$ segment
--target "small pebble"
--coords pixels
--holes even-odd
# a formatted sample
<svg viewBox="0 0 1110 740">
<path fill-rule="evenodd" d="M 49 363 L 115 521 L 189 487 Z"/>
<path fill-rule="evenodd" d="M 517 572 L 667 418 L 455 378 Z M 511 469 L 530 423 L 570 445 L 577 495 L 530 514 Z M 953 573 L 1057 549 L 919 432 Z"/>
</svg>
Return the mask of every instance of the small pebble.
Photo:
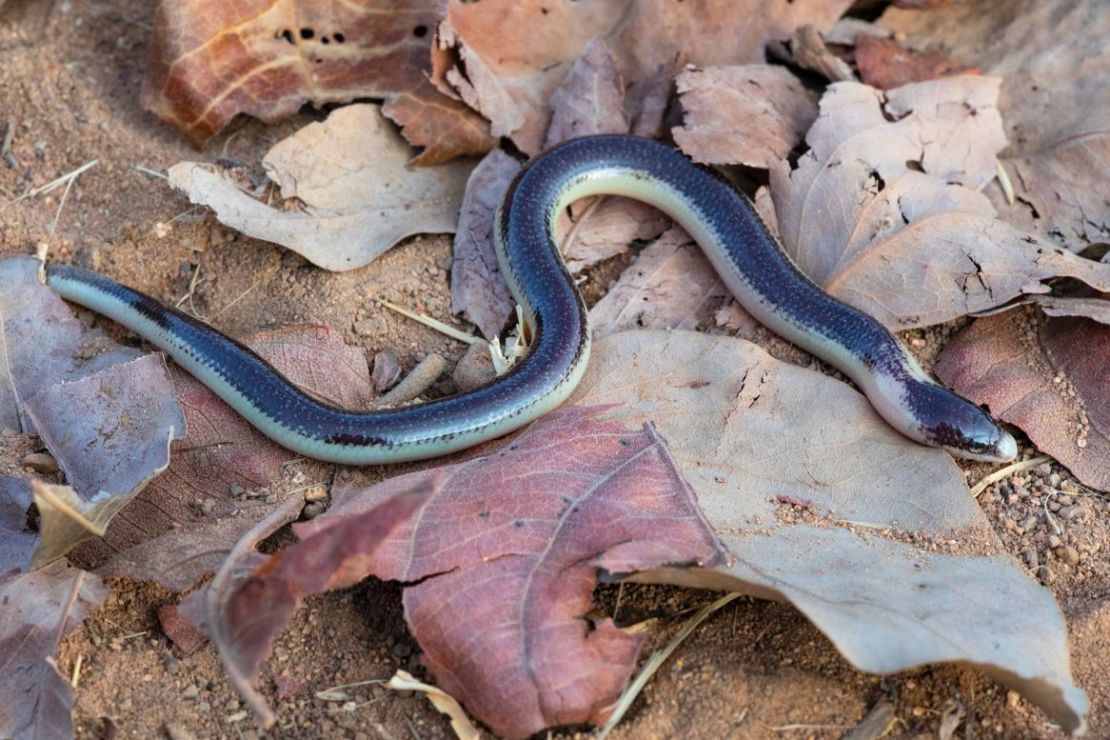
<svg viewBox="0 0 1110 740">
<path fill-rule="evenodd" d="M 304 518 L 309 520 L 318 516 L 326 511 L 326 506 L 323 502 L 315 501 L 307 504 L 304 508 L 302 514 Z"/>
<path fill-rule="evenodd" d="M 199 693 L 199 689 L 196 685 L 190 684 L 184 688 L 182 694 L 183 698 L 188 699 L 192 699 L 197 697 Z"/>
<path fill-rule="evenodd" d="M 196 737 L 182 725 L 174 723 L 167 723 L 165 726 L 166 735 L 172 740 L 196 740 Z"/>
<path fill-rule="evenodd" d="M 1048 538 L 1048 544 L 1051 549 L 1056 549 L 1062 546 L 1062 542 L 1059 536 L 1055 534 L 1050 534 Z"/>
<path fill-rule="evenodd" d="M 245 492 L 244 487 L 238 484 L 232 484 L 230 487 L 230 492 L 231 496 L 236 497 L 241 497 Z"/>
<path fill-rule="evenodd" d="M 1064 548 L 1063 553 L 1063 561 L 1072 567 L 1078 563 L 1080 558 L 1078 550 L 1074 547 L 1069 545 Z"/>
</svg>

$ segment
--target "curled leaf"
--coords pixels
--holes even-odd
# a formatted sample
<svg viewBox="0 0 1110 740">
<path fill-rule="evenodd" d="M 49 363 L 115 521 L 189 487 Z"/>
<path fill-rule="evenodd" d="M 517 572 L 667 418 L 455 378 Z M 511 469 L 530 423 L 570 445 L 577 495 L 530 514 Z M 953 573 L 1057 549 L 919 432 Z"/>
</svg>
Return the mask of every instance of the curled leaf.
<svg viewBox="0 0 1110 740">
<path fill-rule="evenodd" d="M 192 202 L 212 207 L 221 222 L 248 235 L 286 246 L 317 265 L 336 272 L 363 266 L 407 236 L 418 233 L 447 233 L 456 229 L 459 204 L 470 165 L 464 162 L 421 168 L 407 167 L 411 150 L 372 104 L 357 104 L 335 110 L 325 122 L 311 124 L 274 146 L 262 161 L 273 181 L 281 187 L 282 197 L 299 202 L 297 210 L 274 208 L 252 197 L 224 174 L 199 163 L 179 163 L 169 169 L 170 183 L 186 192 Z"/>
</svg>

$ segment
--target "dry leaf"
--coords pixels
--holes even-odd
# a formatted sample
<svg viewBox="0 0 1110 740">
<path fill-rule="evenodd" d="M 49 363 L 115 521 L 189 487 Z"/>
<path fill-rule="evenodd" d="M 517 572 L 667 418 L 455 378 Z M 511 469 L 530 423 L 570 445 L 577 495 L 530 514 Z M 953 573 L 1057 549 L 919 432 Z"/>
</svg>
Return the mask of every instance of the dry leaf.
<svg viewBox="0 0 1110 740">
<path fill-rule="evenodd" d="M 995 176 L 995 158 L 1004 143 L 995 102 L 998 78 L 967 76 L 918 83 L 884 93 L 856 83 L 833 84 L 821 102 L 821 114 L 806 138 L 811 147 L 792 172 L 785 162 L 771 168 L 771 188 L 784 245 L 805 272 L 832 294 L 894 328 L 930 325 L 1003 304 L 1022 293 L 1048 292 L 1041 280 L 1063 276 L 1075 277 L 1101 290 L 1110 290 L 1110 268 L 1065 252 L 997 219 L 986 197 L 977 191 Z"/>
<path fill-rule="evenodd" d="M 211 583 L 204 590 L 193 593 L 181 608 L 196 621 L 201 622 L 204 630 L 217 645 L 226 670 L 234 685 L 259 716 L 264 726 L 272 726 L 274 717 L 265 700 L 254 687 L 262 661 L 269 655 L 274 637 L 286 624 L 305 596 L 350 586 L 366 577 L 371 556 L 388 534 L 421 506 L 428 496 L 427 489 L 398 494 L 369 511 L 343 522 L 327 536 L 303 538 L 300 543 L 268 558 L 255 551 L 259 542 L 296 517 L 301 510 L 298 501 L 288 501 L 244 536 L 235 546 Z"/>
<path fill-rule="evenodd" d="M 42 518 L 41 535 L 32 560 L 37 567 L 66 553 L 83 541 L 103 534 L 111 519 L 169 464 L 171 441 L 185 437 L 185 419 L 172 387 L 162 355 L 146 355 L 128 363 L 117 365 L 76 381 L 55 384 L 32 397 L 23 408 L 65 475 L 69 486 L 48 486 L 36 482 L 32 489 Z"/>
<path fill-rule="evenodd" d="M 977 69 L 964 67 L 940 52 L 915 52 L 904 47 L 896 41 L 861 33 L 856 40 L 854 55 L 862 82 L 878 89 L 887 90 L 915 82 L 964 73 L 978 73 Z"/>
<path fill-rule="evenodd" d="M 66 738 L 75 735 L 71 717 L 72 699 L 69 682 L 60 675 L 53 662 L 59 643 L 64 635 L 73 629 L 108 596 L 109 591 L 96 576 L 71 567 L 63 559 L 32 572 L 9 571 L 0 574 L 0 604 L 4 605 L 0 628 L 0 663 L 4 668 L 4 680 L 0 682 L 0 738 Z"/>
<path fill-rule="evenodd" d="M 623 111 L 624 86 L 618 61 L 600 38 L 594 38 L 587 43 L 583 51 L 550 99 L 551 118 L 542 148 L 547 149 L 565 140 L 588 135 L 610 133 L 628 133 L 629 125 Z"/>
<path fill-rule="evenodd" d="M 935 368 L 939 378 L 975 402 L 988 405 L 992 414 L 1023 429 L 1037 448 L 1055 457 L 1085 484 L 1100 491 L 1110 490 L 1110 327 L 1085 319 L 1042 319 L 1025 311 L 1013 311 L 978 320 L 946 346 Z"/>
<path fill-rule="evenodd" d="M 975 65 L 1003 79 L 999 103 L 1010 144 L 1003 160 L 1019 203 L 1013 206 L 1004 205 L 1000 197 L 995 199 L 1003 219 L 1047 236 L 1074 251 L 1110 237 L 1110 204 L 1105 187 L 1091 187 L 1110 180 L 1107 165 L 1110 155 L 1110 87 L 1105 83 L 1110 73 L 1110 57 L 1104 52 L 1110 33 L 1110 16 L 1102 0 L 1019 0 L 1001 5 L 987 0 L 954 4 L 925 14 L 891 9 L 880 18 L 881 25 L 909 36 L 906 43 L 913 48 L 937 48 L 963 63 Z"/>
<path fill-rule="evenodd" d="M 407 236 L 419 233 L 447 233 L 455 231 L 463 188 L 472 164 L 464 161 L 431 167 L 408 168 L 410 149 L 373 104 L 357 104 L 334 110 L 325 122 L 311 124 L 274 146 L 262 161 L 270 177 L 281 189 L 282 198 L 295 199 L 299 206 L 293 210 L 272 207 L 255 199 L 218 170 L 198 163 L 179 163 L 169 169 L 170 183 L 186 192 L 191 201 L 212 208 L 221 222 L 250 236 L 286 246 L 320 267 L 338 272 L 363 266 Z"/>
<path fill-rule="evenodd" d="M 683 72 L 677 79 L 678 92 L 685 113 L 683 126 L 671 130 L 678 147 L 697 162 L 708 164 L 738 164 L 767 169 L 773 163 L 784 159 L 800 141 L 817 116 L 817 108 L 810 94 L 790 71 L 780 66 L 755 64 L 729 67 L 714 67 Z"/>
<path fill-rule="evenodd" d="M 634 667 L 643 636 L 625 633 L 606 618 L 589 627 L 584 618 L 600 569 L 621 574 L 664 564 L 678 565 L 719 560 L 721 554 L 685 482 L 678 476 L 662 438 L 646 424 L 638 431 L 590 421 L 599 409 L 570 408 L 550 413 L 505 444 L 483 448 L 480 455 L 460 463 L 397 477 L 366 490 L 333 491 L 333 506 L 327 513 L 294 529 L 304 539 L 320 537 L 402 491 L 428 483 L 434 492 L 417 516 L 398 529 L 373 556 L 372 571 L 376 576 L 410 582 L 404 596 L 406 619 L 439 686 L 500 735 L 523 738 L 551 725 L 603 720 Z"/>
<path fill-rule="evenodd" d="M 441 89 L 450 89 L 490 121 L 493 136 L 509 136 L 522 151 L 532 155 L 539 153 L 549 119 L 548 100 L 592 38 L 603 38 L 618 61 L 631 94 L 627 104 L 629 110 L 642 109 L 642 96 L 659 86 L 638 85 L 658 74 L 661 64 L 668 68 L 680 61 L 703 65 L 734 64 L 763 61 L 763 47 L 769 39 L 787 38 L 797 26 L 809 22 L 820 30 L 828 29 L 851 3 L 844 0 L 821 2 L 814 0 L 746 0 L 698 0 L 679 4 L 662 0 L 591 0 L 573 3 L 552 3 L 541 0 L 485 0 L 477 4 L 452 0 L 438 29 L 439 60 L 433 78 Z"/>
<path fill-rule="evenodd" d="M 622 330 L 640 328 L 672 328 L 694 330 L 713 306 L 719 304 L 730 295 L 712 266 L 699 248 L 681 227 L 674 226 L 641 252 L 636 261 L 623 272 L 617 282 L 591 309 L 589 315 L 594 334 L 598 338 Z"/>
<path fill-rule="evenodd" d="M 429 48 L 437 4 L 431 0 L 400 4 L 369 1 L 358 3 L 319 3 L 294 0 L 230 1 L 214 5 L 194 0 L 183 2 L 161 2 L 156 13 L 150 65 L 142 90 L 142 105 L 175 127 L 197 146 L 222 129 L 239 112 L 272 122 L 296 112 L 306 101 L 318 105 L 362 98 L 387 98 L 388 115 L 406 128 L 406 135 L 414 145 L 428 147 L 422 156 L 426 164 L 488 149 L 493 143 L 481 119 L 454 100 L 439 93 L 424 78 L 430 69 Z"/>
<path fill-rule="evenodd" d="M 39 282 L 38 274 L 42 264 L 38 259 L 27 256 L 13 256 L 0 260 L 0 316 L 7 366 L 0 369 L 10 382 L 4 383 L 9 389 L 1 394 L 21 403 L 43 390 L 61 382 L 74 381 L 141 356 L 136 349 L 119 346 L 102 331 L 89 329 L 77 319 L 63 301 L 51 290 Z M 21 415 L 20 425 L 24 431 L 34 431 L 26 417 Z"/>
<path fill-rule="evenodd" d="M 507 285 L 501 276 L 493 245 L 493 224 L 495 213 L 520 166 L 519 162 L 499 149 L 494 149 L 474 168 L 467 181 L 455 235 L 451 273 L 452 310 L 474 324 L 486 338 L 498 337 L 512 311 L 513 301 Z"/>
<path fill-rule="evenodd" d="M 778 362 L 750 342 L 689 332 L 635 331 L 612 335 L 596 342 L 587 374 L 571 402 L 614 405 L 601 417 L 627 426 L 651 419 L 671 441 L 678 467 L 697 493 L 700 505 L 734 557 L 733 564 L 712 569 L 665 569 L 636 577 L 783 598 L 800 608 L 855 667 L 877 673 L 890 673 L 933 662 L 956 661 L 977 666 L 1023 694 L 1069 731 L 1082 727 L 1089 703 L 1071 679 L 1065 621 L 1050 592 L 1028 579 L 1023 568 L 1005 553 L 984 515 L 968 495 L 963 475 L 945 452 L 913 444 L 888 427 L 858 392 L 826 375 Z M 790 501 L 807 501 L 807 509 L 795 510 Z"/>
</svg>

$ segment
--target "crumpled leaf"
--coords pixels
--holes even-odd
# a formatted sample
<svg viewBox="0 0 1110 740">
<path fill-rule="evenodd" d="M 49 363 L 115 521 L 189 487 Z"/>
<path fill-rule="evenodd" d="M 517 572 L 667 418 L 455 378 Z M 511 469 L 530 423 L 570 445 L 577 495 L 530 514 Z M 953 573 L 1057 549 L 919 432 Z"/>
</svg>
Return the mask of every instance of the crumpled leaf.
<svg viewBox="0 0 1110 740">
<path fill-rule="evenodd" d="M 295 210 L 277 208 L 255 199 L 217 169 L 198 163 L 180 163 L 168 169 L 171 185 L 185 191 L 192 202 L 212 207 L 221 222 L 249 236 L 281 244 L 323 268 L 340 272 L 363 266 L 407 236 L 419 233 L 448 233 L 456 230 L 459 205 L 471 163 L 464 161 L 431 167 L 407 168 L 410 149 L 373 104 L 357 104 L 334 110 L 325 122 L 310 124 L 273 147 L 263 160 L 269 176 L 281 189 L 282 197 L 300 203 Z"/>
<path fill-rule="evenodd" d="M 36 503 L 42 516 L 41 535 L 32 562 L 38 566 L 65 553 L 84 540 L 103 534 L 112 518 L 169 464 L 171 441 L 185 437 L 185 419 L 170 382 L 165 362 L 161 355 L 145 355 L 130 362 L 114 366 L 75 381 L 59 383 L 41 391 L 25 403 L 25 411 L 66 476 L 69 486 L 34 486 Z"/>
<path fill-rule="evenodd" d="M 104 537 L 84 543 L 73 555 L 78 563 L 105 576 L 126 576 L 141 580 L 154 580 L 170 590 L 184 590 L 222 563 L 228 551 L 243 534 L 288 498 L 283 481 L 299 471 L 286 469 L 296 455 L 265 438 L 193 377 L 175 369 L 174 381 L 188 424 L 188 436 L 172 445 L 172 464 L 112 521 Z M 294 326 L 247 337 L 244 342 L 299 386 L 330 403 L 363 409 L 374 396 L 363 350 L 346 345 L 341 337 L 324 326 Z M 323 475 L 319 463 L 298 463 L 300 477 Z"/>
<path fill-rule="evenodd" d="M 1003 205 L 999 191 L 992 189 L 1002 219 L 1042 234 L 1074 251 L 1110 238 L 1110 208 L 1105 187 L 1092 187 L 1109 179 L 1107 164 L 1110 154 L 1110 87 L 1105 83 L 1110 71 L 1110 58 L 1105 54 L 1106 40 L 1110 35 L 1110 16 L 1101 0 L 1020 0 L 1001 6 L 988 0 L 974 0 L 923 13 L 890 9 L 879 20 L 884 27 L 906 34 L 908 47 L 938 49 L 958 60 L 1003 77 L 999 103 L 1010 144 L 1002 159 L 1019 202 L 1013 206 Z"/>
<path fill-rule="evenodd" d="M 324 534 L 303 538 L 299 543 L 268 558 L 255 550 L 256 544 L 299 515 L 300 508 L 295 501 L 282 506 L 237 542 L 210 585 L 189 596 L 181 608 L 187 617 L 198 623 L 216 644 L 232 683 L 268 728 L 276 720 L 263 696 L 254 688 L 260 666 L 271 651 L 274 637 L 285 625 L 306 596 L 353 585 L 367 576 L 367 567 L 374 552 L 388 534 L 408 518 L 425 502 L 430 491 L 425 488 L 395 495 L 371 510 L 342 522 Z"/>
<path fill-rule="evenodd" d="M 590 39 L 603 38 L 619 62 L 630 92 L 627 108 L 639 110 L 642 98 L 653 86 L 641 84 L 657 74 L 661 65 L 673 68 L 687 62 L 703 65 L 730 64 L 762 61 L 764 44 L 770 39 L 788 37 L 796 26 L 809 22 L 822 31 L 830 27 L 851 3 L 847 1 L 783 0 L 764 1 L 708 0 L 680 3 L 663 0 L 594 0 L 572 3 L 551 3 L 544 0 L 487 0 L 477 3 L 450 1 L 438 30 L 439 57 L 432 76 L 440 89 L 452 91 L 490 121 L 493 136 L 509 136 L 521 150 L 531 155 L 539 153 L 550 114 L 546 104 Z"/>
<path fill-rule="evenodd" d="M 807 136 L 810 148 L 793 171 L 783 162 L 771 168 L 771 188 L 783 242 L 802 270 L 833 295 L 853 305 L 894 329 L 934 324 L 1000 305 L 1023 293 L 1048 292 L 1041 280 L 1062 276 L 1076 277 L 1101 290 L 1110 290 L 1110 272 L 1105 265 L 1067 253 L 995 218 L 988 199 L 976 190 L 994 178 L 996 155 L 1004 143 L 995 102 L 998 78 L 966 76 L 917 83 L 884 93 L 856 83 L 833 84 L 821 102 L 821 114 Z"/>
<path fill-rule="evenodd" d="M 0 663 L 4 671 L 4 680 L 0 682 L 0 736 L 7 738 L 55 738 L 72 737 L 74 733 L 71 717 L 72 699 L 69 683 L 52 664 L 60 640 L 104 601 L 110 591 L 96 576 L 72 567 L 62 559 L 43 568 L 30 572 L 11 571 L 0 575 L 0 602 L 3 606 L 3 617 L 0 621 Z"/>
<path fill-rule="evenodd" d="M 320 3 L 295 0 L 231 1 L 212 6 L 209 2 L 160 2 L 155 17 L 150 66 L 142 88 L 142 105 L 172 125 L 197 146 L 222 129 L 238 113 L 248 113 L 271 123 L 298 111 L 306 101 L 319 105 L 363 98 L 386 98 L 390 117 L 407 127 L 406 136 L 417 146 L 425 145 L 424 162 L 430 163 L 487 149 L 493 144 L 484 121 L 456 101 L 438 92 L 428 83 L 430 30 L 434 27 L 436 3 L 431 0 L 405 3 Z"/>
<path fill-rule="evenodd" d="M 889 90 L 910 83 L 958 74 L 979 72 L 961 65 L 941 52 L 916 52 L 906 48 L 893 39 L 882 38 L 867 34 L 861 34 L 856 37 L 854 56 L 862 82 L 878 89 Z"/>
<path fill-rule="evenodd" d="M 0 574 L 13 569 L 28 571 L 32 554 L 38 534 L 28 527 L 28 510 L 32 502 L 30 479 L 0 475 Z"/>
<path fill-rule="evenodd" d="M 701 250 L 681 227 L 674 226 L 641 252 L 634 263 L 625 270 L 615 284 L 590 310 L 590 323 L 595 337 L 599 338 L 625 329 L 654 328 L 696 329 L 711 305 L 718 304 L 730 294 Z"/>
<path fill-rule="evenodd" d="M 365 490 L 333 491 L 333 507 L 322 516 L 294 527 L 299 537 L 343 536 L 340 527 L 381 502 L 426 482 L 434 491 L 420 512 L 385 541 L 373 557 L 370 570 L 379 577 L 418 583 L 405 589 L 405 616 L 437 683 L 501 736 L 526 737 L 549 725 L 602 720 L 633 669 L 643 636 L 625 633 L 606 618 L 589 628 L 583 618 L 600 569 L 623 574 L 653 566 L 716 562 L 723 555 L 660 436 L 647 423 L 639 430 L 591 421 L 600 409 L 568 408 L 547 415 L 505 444 L 486 446 L 480 455 L 464 462 L 394 478 Z"/>
<path fill-rule="evenodd" d="M 1087 319 L 1045 319 L 1025 311 L 1013 311 L 979 320 L 946 345 L 935 367 L 938 377 L 974 402 L 988 405 L 993 415 L 1024 430 L 1037 448 L 1055 457 L 1086 485 L 1102 491 L 1110 491 L 1110 327 Z"/>
<path fill-rule="evenodd" d="M 742 340 L 687 332 L 636 331 L 612 335 L 596 342 L 585 379 L 570 401 L 582 404 L 613 404 L 601 418 L 627 426 L 651 418 L 675 444 L 674 457 L 709 520 L 735 559 L 730 565 L 709 569 L 665 569 L 636 577 L 786 599 L 799 608 L 860 670 L 888 673 L 938 661 L 957 661 L 977 666 L 1023 694 L 1069 731 L 1082 727 L 1089 703 L 1071 679 L 1064 619 L 1049 591 L 1025 577 L 1024 569 L 1005 553 L 985 517 L 970 497 L 962 474 L 945 452 L 913 444 L 888 427 L 858 392 L 826 375 L 776 361 L 756 346 Z"/>
<path fill-rule="evenodd" d="M 784 159 L 801 140 L 817 116 L 816 103 L 797 78 L 786 67 L 761 64 L 689 69 L 678 76 L 677 85 L 684 114 L 684 124 L 671 130 L 675 141 L 680 149 L 696 161 L 707 164 L 738 164 L 767 169 L 774 162 Z"/>
</svg>

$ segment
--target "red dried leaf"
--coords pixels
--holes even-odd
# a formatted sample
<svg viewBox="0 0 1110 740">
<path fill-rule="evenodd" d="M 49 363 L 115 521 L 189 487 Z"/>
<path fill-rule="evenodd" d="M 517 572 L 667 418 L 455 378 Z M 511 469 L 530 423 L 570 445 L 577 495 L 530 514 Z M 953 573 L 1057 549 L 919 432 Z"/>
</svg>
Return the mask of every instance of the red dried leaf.
<svg viewBox="0 0 1110 740">
<path fill-rule="evenodd" d="M 237 544 L 210 585 L 203 591 L 191 595 L 182 605 L 187 618 L 197 617 L 218 647 L 229 677 L 266 726 L 272 724 L 274 717 L 266 702 L 254 687 L 261 663 L 270 653 L 274 637 L 285 625 L 306 596 L 352 585 L 366 577 L 371 556 L 388 534 L 422 505 L 430 493 L 427 486 L 394 496 L 372 509 L 345 520 L 322 534 L 305 538 L 298 544 L 267 559 L 255 551 L 256 544 L 286 523 L 300 510 L 296 507 L 283 506 L 245 535 Z"/>
<path fill-rule="evenodd" d="M 1088 319 L 1063 318 L 1043 320 L 1030 311 L 1013 311 L 979 320 L 946 346 L 935 368 L 939 378 L 976 402 L 988 405 L 994 415 L 1023 429 L 1038 448 L 1065 464 L 1086 486 L 1110 492 L 1110 327 Z"/>
<path fill-rule="evenodd" d="M 624 632 L 607 619 L 589 626 L 584 618 L 600 569 L 623 574 L 667 564 L 718 562 L 723 553 L 662 440 L 650 425 L 635 432 L 593 419 L 599 408 L 570 407 L 547 416 L 498 449 L 461 463 L 402 476 L 362 491 L 334 494 L 335 506 L 323 516 L 294 528 L 300 537 L 344 536 L 340 527 L 379 503 L 417 485 L 430 484 L 435 492 L 416 517 L 397 530 L 374 555 L 370 571 L 379 577 L 419 583 L 404 591 L 406 618 L 440 687 L 455 697 L 500 735 L 522 738 L 550 725 L 602 720 L 633 669 L 643 637 Z"/>
<path fill-rule="evenodd" d="M 863 82 L 879 89 L 887 90 L 910 83 L 958 74 L 979 74 L 979 69 L 963 65 L 936 51 L 920 52 L 909 50 L 893 40 L 860 33 L 856 41 L 855 58 L 860 77 Z"/>
<path fill-rule="evenodd" d="M 161 2 L 156 13 L 150 65 L 142 90 L 142 104 L 199 146 L 241 112 L 272 122 L 296 112 L 304 103 L 344 102 L 357 98 L 403 96 L 389 114 L 403 126 L 418 122 L 409 139 L 415 144 L 429 147 L 422 156 L 426 164 L 486 148 L 492 143 L 469 111 L 428 84 L 430 30 L 434 27 L 436 2 L 429 0 L 400 4 L 364 0 L 358 3 L 320 3 L 295 0 L 238 0 L 213 4 L 194 0 L 183 2 Z"/>
</svg>

